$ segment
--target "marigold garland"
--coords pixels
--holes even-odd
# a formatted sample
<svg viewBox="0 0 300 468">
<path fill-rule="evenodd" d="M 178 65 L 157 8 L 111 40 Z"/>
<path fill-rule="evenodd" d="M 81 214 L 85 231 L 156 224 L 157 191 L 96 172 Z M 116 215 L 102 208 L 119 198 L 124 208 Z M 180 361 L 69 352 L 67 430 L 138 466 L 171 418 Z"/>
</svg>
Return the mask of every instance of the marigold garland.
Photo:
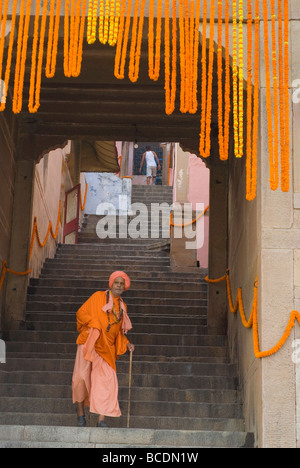
<svg viewBox="0 0 300 468">
<path fill-rule="evenodd" d="M 77 0 L 71 0 L 71 5 L 70 16 L 69 13 L 69 8 L 70 0 L 66 0 L 65 5 L 64 34 L 64 72 L 66 77 L 78 77 L 80 73 L 81 69 L 82 57 L 83 39 L 86 15 L 85 17 L 87 0 Z"/>
<path fill-rule="evenodd" d="M 239 116 L 238 114 L 239 122 L 239 137 L 238 152 L 237 157 L 241 158 L 243 155 L 244 139 L 243 135 L 244 129 L 244 53 L 243 30 L 243 0 L 239 0 L 239 66 L 238 64 L 239 70 L 238 74 L 239 84 Z"/>
<path fill-rule="evenodd" d="M 45 74 L 47 78 L 52 78 L 55 74 L 57 56 L 58 38 L 59 32 L 60 18 L 61 0 L 55 0 L 51 0 L 49 19 L 49 28 L 47 50 L 47 57 L 46 61 Z M 55 3 L 56 5 L 56 10 L 55 21 L 54 18 Z"/>
<path fill-rule="evenodd" d="M 233 0 L 232 12 L 233 22 L 233 41 L 232 64 L 232 70 L 233 92 L 233 122 L 234 144 L 234 150 L 235 156 L 238 156 L 239 148 L 239 131 L 238 108 L 238 69 L 237 46 L 237 0 Z"/>
<path fill-rule="evenodd" d="M 197 97 L 198 93 L 198 67 L 199 45 L 199 39 L 200 33 L 199 29 L 200 25 L 200 0 L 196 0 L 196 6 L 195 23 L 192 18 L 192 25 L 194 32 L 194 43 L 191 39 L 192 44 L 191 45 L 192 49 L 191 52 L 193 61 L 192 66 L 192 73 L 191 94 L 192 92 L 191 100 L 191 104 L 190 113 L 195 114 L 198 109 L 198 101 Z"/>
<path fill-rule="evenodd" d="M 254 200 L 256 196 L 257 178 L 257 157 L 258 135 L 258 127 L 259 119 L 258 115 L 259 109 L 259 69 L 260 51 L 259 47 L 260 29 L 260 20 L 259 13 L 260 11 L 259 0 L 255 0 L 255 31 L 254 46 L 255 50 L 254 55 L 254 88 L 252 92 L 252 65 L 251 61 L 252 57 L 252 11 L 251 0 L 249 0 L 248 10 L 249 14 L 248 21 L 248 66 L 247 89 L 247 146 L 246 169 L 246 199 L 250 201 Z M 252 101 L 253 103 L 253 112 L 252 109 Z"/>
<path fill-rule="evenodd" d="M 9 41 L 7 57 L 6 67 L 4 79 L 4 86 L 2 82 L 1 94 L 0 107 L 0 111 L 4 111 L 6 104 L 6 100 L 10 78 L 11 68 L 12 54 L 14 41 L 15 27 L 16 20 L 17 4 L 18 0 L 14 0 L 12 15 L 11 20 L 11 31 Z M 0 77 L 2 76 L 3 58 L 3 53 L 5 41 L 5 29 L 7 17 L 7 12 L 9 0 L 5 0 L 4 11 L 2 20 L 2 24 L 1 39 L 4 42 L 1 42 L 1 46 Z"/>
<path fill-rule="evenodd" d="M 235 304 L 233 305 L 230 281 L 229 270 L 227 272 L 223 277 L 216 279 L 211 279 L 207 277 L 204 279 L 209 283 L 218 283 L 226 280 L 228 301 L 230 312 L 235 315 L 239 309 L 242 322 L 245 328 L 249 329 L 252 328 L 253 332 L 253 345 L 255 357 L 259 359 L 272 356 L 280 350 L 286 342 L 297 320 L 300 326 L 300 313 L 295 310 L 291 312 L 290 319 L 283 335 L 276 345 L 267 351 L 260 351 L 258 325 L 258 282 L 256 277 L 254 285 L 254 294 L 251 312 L 249 319 L 247 321 L 242 295 L 242 289 L 238 287 L 238 290 Z"/>
<path fill-rule="evenodd" d="M 271 1 L 271 15 L 272 37 L 272 52 L 273 74 L 273 95 L 274 103 L 273 107 L 274 113 L 272 113 L 272 103 L 271 80 L 270 66 L 269 47 L 268 15 L 268 5 L 266 0 L 263 0 L 263 7 L 264 29 L 265 57 L 266 79 L 266 104 L 267 110 L 268 132 L 269 155 L 270 177 L 270 186 L 272 190 L 277 190 L 279 183 L 279 157 L 278 153 L 279 149 L 278 146 L 279 142 L 278 131 L 278 99 L 277 95 L 278 89 L 278 85 L 276 53 L 275 20 L 276 19 L 275 12 L 275 7 L 274 0 Z M 274 115 L 274 128 L 273 126 L 273 122 L 272 115 Z"/>
<path fill-rule="evenodd" d="M 40 100 L 39 102 L 41 85 L 42 67 L 44 48 L 44 43 L 46 26 L 47 14 L 47 2 L 44 0 L 41 23 L 40 34 L 39 33 L 40 11 L 40 0 L 36 1 L 36 11 L 34 29 L 34 35 L 32 55 L 32 59 L 30 79 L 29 99 L 28 108 L 30 113 L 36 113 L 40 105 Z M 37 49 L 38 39 L 40 39 L 38 56 L 37 60 Z"/>
<path fill-rule="evenodd" d="M 134 15 L 133 19 L 132 36 L 129 58 L 129 78 L 132 82 L 136 82 L 138 80 L 141 49 L 142 37 L 144 20 L 144 16 L 145 6 L 146 0 L 141 0 L 141 8 L 139 14 L 139 0 L 135 0 Z M 136 27 L 138 23 L 138 28 Z"/>
<path fill-rule="evenodd" d="M 105 2 L 105 8 L 104 5 L 104 0 L 100 0 L 99 24 L 99 39 L 100 43 L 105 44 L 107 43 L 108 39 L 109 25 L 108 27 L 109 21 L 109 1 L 107 0 Z"/>
<path fill-rule="evenodd" d="M 166 0 L 165 3 L 165 111 L 168 116 L 173 113 L 175 109 L 176 90 L 177 68 L 177 21 L 176 4 L 176 0 L 173 0 L 172 29 L 172 70 L 170 73 L 170 36 L 169 13 L 169 0 Z"/>
<path fill-rule="evenodd" d="M 149 72 L 149 76 L 151 80 L 157 81 L 159 77 L 160 69 L 160 61 L 161 39 L 161 34 L 162 12 L 162 0 L 157 0 L 157 24 L 156 29 L 155 52 L 155 60 L 154 57 L 154 0 L 150 0 L 149 7 L 149 23 L 148 46 L 148 54 Z"/>
<path fill-rule="evenodd" d="M 126 4 L 126 0 L 123 0 L 121 12 L 119 29 L 116 49 L 114 70 L 114 74 L 116 78 L 120 79 L 124 79 L 125 73 L 125 65 L 129 35 L 130 24 L 131 18 L 130 13 L 132 4 L 132 0 L 128 0 L 126 20 L 125 23 Z"/>
<path fill-rule="evenodd" d="M 25 70 L 25 66 L 27 51 L 28 37 L 28 33 L 30 20 L 31 4 L 31 0 L 28 0 L 26 4 L 26 13 L 25 10 L 25 0 L 22 0 L 20 10 L 20 17 L 18 33 L 18 38 L 17 53 L 15 75 L 14 85 L 13 100 L 13 113 L 20 113 L 22 109 L 23 91 L 24 80 Z"/>
<path fill-rule="evenodd" d="M 222 0 L 218 0 L 218 35 L 217 58 L 218 89 L 218 116 L 219 138 L 219 152 L 221 160 L 228 160 L 229 140 L 229 120 L 231 107 L 230 100 L 230 61 L 229 38 L 229 0 L 226 0 L 225 5 L 225 81 L 224 104 L 224 118 L 223 115 L 223 59 L 222 36 L 223 31 L 222 10 Z"/>
<path fill-rule="evenodd" d="M 5 41 L 5 33 L 7 21 L 7 17 L 8 5 L 9 1 L 5 0 L 3 15 L 3 18 L 2 15 L 3 1 L 1 0 L 0 7 L 0 24 L 1 28 L 0 47 L 0 78 L 2 75 L 3 55 L 4 51 Z M 1 97 L 4 90 L 1 89 Z"/>
<path fill-rule="evenodd" d="M 266 76 L 266 90 L 270 176 L 270 189 L 275 190 L 279 187 L 281 162 L 281 191 L 289 191 L 289 47 L 289 10 L 288 2 L 281 0 L 270 0 L 270 22 L 268 15 L 268 0 L 263 0 L 263 21 Z M 216 1 L 218 10 L 217 66 L 218 116 L 220 159 L 225 161 L 228 157 L 231 103 L 230 94 L 229 0 L 214 0 L 210 1 L 210 18 L 208 18 L 208 1 L 203 0 L 203 19 L 201 83 L 201 111 L 199 145 L 200 156 L 207 158 L 210 153 L 213 72 L 215 51 L 214 45 Z M 195 113 L 198 108 L 197 96 L 200 8 L 200 0 L 174 0 L 172 11 L 172 42 L 170 27 L 170 1 L 166 0 L 165 9 L 165 112 L 170 115 L 175 109 L 177 74 L 177 40 L 176 7 L 179 6 L 179 25 L 180 111 L 184 113 Z M 248 46 L 247 65 L 247 125 L 246 200 L 252 200 L 256 197 L 257 171 L 257 145 L 259 101 L 259 1 L 255 0 L 256 12 L 253 20 L 251 0 L 247 0 L 247 42 Z M 87 20 L 87 43 L 95 43 L 99 7 L 99 39 L 103 44 L 116 45 L 115 76 L 120 79 L 124 78 L 124 73 L 131 22 L 131 0 L 123 1 L 122 6 L 119 0 L 89 0 Z M 243 29 L 244 15 L 244 0 L 232 0 L 232 60 L 234 153 L 236 157 L 242 157 L 244 148 L 244 33 Z M 77 77 L 81 70 L 83 40 L 87 0 L 66 0 L 64 24 L 64 70 L 67 77 Z M 31 66 L 29 97 L 29 112 L 36 112 L 39 107 L 39 100 L 47 14 L 44 0 L 42 16 L 38 12 L 41 5 L 39 0 L 36 5 Z M 16 52 L 15 79 L 13 94 L 13 113 L 21 112 L 31 6 L 32 0 L 21 0 Z M 150 0 L 148 53 L 149 77 L 156 81 L 160 73 L 160 61 L 162 22 L 162 0 Z M 134 82 L 138 80 L 146 0 L 135 0 L 129 57 L 129 79 Z M 61 0 L 50 0 L 49 27 L 45 73 L 48 78 L 55 76 Z M 3 90 L 7 93 L 10 75 L 16 16 L 16 0 L 14 1 Z M 3 61 L 8 5 L 8 0 L 0 0 L 0 77 L 4 67 Z M 0 112 L 5 109 L 5 95 L 0 106 Z M 254 55 L 252 48 L 254 22 L 255 48 Z M 210 24 L 210 33 L 207 39 L 208 20 Z M 225 24 L 225 46 L 222 44 Z M 225 20 L 221 17 L 225 5 Z M 269 40 L 272 55 L 270 59 Z M 277 23 L 279 32 L 276 38 Z M 154 11 L 156 5 L 156 24 Z"/>
<path fill-rule="evenodd" d="M 86 10 L 87 0 L 77 0 L 77 7 L 75 27 L 75 34 L 73 46 L 73 60 L 72 73 L 72 77 L 79 77 L 81 70 L 82 59 L 83 41 L 83 37 L 84 33 L 86 16 L 85 14 Z M 82 8 L 81 6 L 82 3 Z"/>
<path fill-rule="evenodd" d="M 284 147 L 285 149 L 281 160 L 282 168 L 282 173 L 281 188 L 283 192 L 288 192 L 290 183 L 290 162 L 289 158 L 290 154 L 290 138 L 289 134 L 290 118 L 290 107 L 289 84 L 289 3 L 286 1 L 283 2 L 284 28 L 284 76 L 283 89 L 282 91 L 284 95 L 284 111 L 283 115 L 284 123 Z"/>
<path fill-rule="evenodd" d="M 185 53 L 185 40 L 184 17 L 184 0 L 179 0 L 179 28 L 180 48 L 179 52 L 180 54 L 180 74 L 181 78 L 180 91 L 180 112 L 186 112 L 185 97 L 185 76 L 186 72 Z"/>
<path fill-rule="evenodd" d="M 97 19 L 98 9 L 98 0 L 89 0 L 88 10 L 87 31 L 87 40 L 88 44 L 93 44 L 96 40 Z"/>
<path fill-rule="evenodd" d="M 202 157 L 206 158 L 210 156 L 211 140 L 210 138 L 211 130 L 212 91 L 213 75 L 214 49 L 214 37 L 215 15 L 215 0 L 211 0 L 210 28 L 209 49 L 209 56 L 208 73 L 206 69 L 206 35 L 207 13 L 207 0 L 204 0 L 203 7 L 203 26 L 202 49 L 202 93 L 201 97 L 202 101 L 202 106 L 200 130 L 199 152 Z M 207 73 L 208 78 L 205 77 Z"/>
</svg>

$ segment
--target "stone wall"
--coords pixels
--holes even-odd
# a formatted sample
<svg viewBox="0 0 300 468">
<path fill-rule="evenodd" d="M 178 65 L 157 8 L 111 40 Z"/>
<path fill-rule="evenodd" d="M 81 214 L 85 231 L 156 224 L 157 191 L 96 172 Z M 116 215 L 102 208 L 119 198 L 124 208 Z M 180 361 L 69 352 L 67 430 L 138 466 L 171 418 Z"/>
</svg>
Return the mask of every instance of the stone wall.
<svg viewBox="0 0 300 468">
<path fill-rule="evenodd" d="M 15 154 L 14 147 L 15 135 L 12 117 L 8 112 L 5 116 L 2 112 L 0 116 L 1 121 L 0 128 L 0 146 L 1 150 L 0 165 L 0 198 L 1 202 L 0 213 L 0 257 L 1 265 L 4 260 L 8 262 L 9 252 L 12 217 L 12 209 L 14 192 L 15 170 Z M 5 278 L 0 294 L 0 329 L 1 331 L 2 315 L 2 310 L 4 306 L 4 300 L 7 278 Z M 11 268 L 15 268 L 13 265 L 7 265 Z"/>
<path fill-rule="evenodd" d="M 300 103 L 291 102 L 290 125 L 291 145 L 290 156 L 291 178 L 290 192 L 284 193 L 279 189 L 274 192 L 270 189 L 269 178 L 269 154 L 267 126 L 265 77 L 263 55 L 262 57 L 260 102 L 261 100 L 257 199 L 253 202 L 245 202 L 242 195 L 244 188 L 240 181 L 245 179 L 244 170 L 236 160 L 231 166 L 229 182 L 229 265 L 231 277 L 233 299 L 235 299 L 238 286 L 242 287 L 247 319 L 250 315 L 253 296 L 253 285 L 256 273 L 258 277 L 258 325 L 260 351 L 271 350 L 279 341 L 283 335 L 293 310 L 300 310 L 299 290 L 300 282 L 300 203 L 300 166 L 299 145 Z M 246 428 L 255 432 L 257 446 L 267 448 L 294 448 L 299 446 L 300 396 L 300 372 L 297 350 L 300 331 L 298 323 L 292 330 L 289 338 L 281 350 L 268 357 L 258 359 L 254 357 L 252 330 L 244 329 L 239 315 L 232 317 L 229 312 L 229 339 L 232 359 L 238 362 L 240 383 L 244 396 Z M 299 44 L 300 24 L 300 8 L 298 0 L 290 0 L 290 88 L 294 81 L 300 78 Z M 261 50 L 263 50 L 263 34 L 261 40 Z"/>
<path fill-rule="evenodd" d="M 237 296 L 238 288 L 242 288 L 244 306 L 247 320 L 250 316 L 253 301 L 254 283 L 258 269 L 259 245 L 259 199 L 250 202 L 245 199 L 245 169 L 245 160 L 238 160 L 231 156 L 230 161 L 228 188 L 228 260 L 232 297 L 234 304 Z M 243 396 L 245 418 L 246 416 L 246 430 L 254 432 L 257 441 L 259 437 L 258 422 L 260 418 L 261 397 L 260 376 L 260 363 L 255 357 L 253 349 L 253 338 L 252 331 L 244 327 L 241 320 L 240 311 L 235 314 L 230 313 L 227 300 L 228 314 L 228 333 L 231 361 L 237 363 L 240 378 L 239 386 Z"/>
</svg>

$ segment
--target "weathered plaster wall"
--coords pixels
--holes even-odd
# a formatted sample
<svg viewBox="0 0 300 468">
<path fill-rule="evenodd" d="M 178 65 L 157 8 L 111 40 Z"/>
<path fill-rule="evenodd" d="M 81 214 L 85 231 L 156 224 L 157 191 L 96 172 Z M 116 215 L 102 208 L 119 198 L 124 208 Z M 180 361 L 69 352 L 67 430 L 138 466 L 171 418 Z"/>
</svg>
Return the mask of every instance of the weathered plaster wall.
<svg viewBox="0 0 300 468">
<path fill-rule="evenodd" d="M 59 212 L 59 201 L 61 201 L 61 208 L 58 235 L 56 239 L 49 235 L 46 245 L 42 249 L 39 245 L 37 239 L 35 239 L 32 253 L 30 263 L 31 272 L 30 277 L 38 277 L 42 267 L 46 258 L 52 258 L 55 254 L 58 243 L 62 242 L 64 218 L 64 214 L 65 192 L 72 188 L 73 184 L 65 158 L 69 151 L 69 145 L 65 148 L 52 151 L 45 155 L 35 167 L 35 175 L 33 195 L 32 226 L 36 216 L 38 228 L 41 241 L 43 242 L 47 232 L 49 221 L 51 221 L 53 231 L 55 231 Z"/>
</svg>

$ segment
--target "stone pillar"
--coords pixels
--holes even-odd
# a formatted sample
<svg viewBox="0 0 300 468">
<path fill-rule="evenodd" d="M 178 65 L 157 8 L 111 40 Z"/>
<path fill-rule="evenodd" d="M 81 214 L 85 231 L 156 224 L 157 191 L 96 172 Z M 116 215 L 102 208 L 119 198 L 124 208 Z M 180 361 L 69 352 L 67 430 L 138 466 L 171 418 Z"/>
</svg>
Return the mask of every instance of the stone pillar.
<svg viewBox="0 0 300 468">
<path fill-rule="evenodd" d="M 10 252 L 8 262 L 8 267 L 13 270 L 20 272 L 28 270 L 29 266 L 29 257 L 32 223 L 32 204 L 34 177 L 34 161 L 18 160 L 16 163 L 16 171 L 11 234 Z M 28 284 L 28 276 L 18 276 L 7 272 L 7 282 L 5 308 L 5 324 L 6 328 L 17 328 L 24 319 L 27 286 Z"/>
<path fill-rule="evenodd" d="M 209 241 L 209 272 L 208 274 L 211 279 L 222 277 L 226 272 L 228 266 L 227 251 L 227 241 L 228 209 L 227 205 L 228 195 L 228 167 L 226 163 L 219 163 L 215 162 L 210 167 L 210 194 Z M 219 283 L 210 283 L 208 290 L 208 325 L 210 329 L 222 332 L 226 332 L 227 316 L 227 292 L 225 282 Z"/>
<path fill-rule="evenodd" d="M 258 318 L 260 345 L 261 352 L 268 350 L 276 345 L 284 333 L 292 311 L 297 305 L 295 287 L 296 276 L 295 265 L 300 242 L 300 226 L 297 220 L 296 192 L 297 188 L 296 177 L 299 158 L 299 118 L 300 114 L 296 104 L 290 100 L 291 109 L 290 116 L 290 189 L 288 193 L 283 193 L 280 187 L 274 193 L 269 187 L 269 155 L 266 108 L 266 90 L 263 66 L 261 73 L 261 141 L 260 174 L 261 178 L 260 187 L 261 196 L 260 221 L 261 236 L 260 243 L 260 253 L 258 274 L 259 286 Z M 293 361 L 294 338 L 299 338 L 299 327 L 297 323 L 284 346 L 275 354 L 269 357 L 261 359 L 261 384 L 262 398 L 261 417 L 259 437 L 259 446 L 265 448 L 297 448 L 297 414 L 296 410 L 300 403 L 299 390 L 296 380 L 298 364 Z M 299 1 L 290 0 L 290 84 L 300 76 L 299 52 L 299 22 L 300 16 Z M 263 35 L 261 41 L 261 50 L 263 50 Z"/>
</svg>

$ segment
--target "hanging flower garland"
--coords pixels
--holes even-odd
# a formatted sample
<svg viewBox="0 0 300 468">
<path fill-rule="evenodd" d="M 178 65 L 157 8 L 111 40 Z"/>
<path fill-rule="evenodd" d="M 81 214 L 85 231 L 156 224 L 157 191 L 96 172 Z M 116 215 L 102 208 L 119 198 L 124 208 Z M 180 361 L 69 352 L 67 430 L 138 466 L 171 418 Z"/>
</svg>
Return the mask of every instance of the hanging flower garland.
<svg viewBox="0 0 300 468">
<path fill-rule="evenodd" d="M 180 74 L 181 78 L 180 85 L 180 112 L 186 112 L 185 97 L 185 77 L 186 73 L 185 50 L 185 40 L 184 17 L 184 0 L 179 0 L 179 27 L 180 49 L 179 51 L 180 55 Z"/>
<path fill-rule="evenodd" d="M 247 143 L 246 166 L 246 199 L 250 201 L 254 200 L 256 196 L 257 176 L 257 156 L 258 134 L 258 125 L 259 119 L 258 115 L 259 107 L 259 61 L 260 57 L 259 44 L 259 37 L 260 19 L 259 15 L 260 9 L 259 4 L 259 0 L 255 0 L 255 15 L 254 62 L 254 88 L 252 91 L 252 24 L 253 20 L 251 0 L 248 0 L 248 23 L 247 27 L 248 33 L 248 37 L 247 41 L 248 45 L 248 62 L 247 66 L 248 70 L 247 77 Z"/>
<path fill-rule="evenodd" d="M 283 94 L 283 104 L 284 110 L 282 113 L 282 118 L 284 121 L 283 128 L 284 126 L 284 133 L 282 130 L 282 137 L 284 140 L 284 150 L 282 154 L 281 161 L 282 178 L 281 181 L 281 188 L 283 192 L 288 192 L 290 184 L 290 162 L 289 158 L 290 154 L 290 139 L 289 135 L 290 117 L 290 106 L 289 83 L 289 4 L 286 0 L 283 3 L 284 31 L 284 36 L 283 38 L 284 42 L 283 46 L 284 54 L 284 61 L 283 65 L 284 69 L 283 76 L 283 82 L 282 84 L 283 88 L 281 91 Z M 279 4 L 282 10 L 282 3 Z"/>
<path fill-rule="evenodd" d="M 20 10 L 20 18 L 18 32 L 18 37 L 17 52 L 15 74 L 14 84 L 13 101 L 13 113 L 20 113 L 22 109 L 23 91 L 24 80 L 25 70 L 25 66 L 27 51 L 28 38 L 28 34 L 30 19 L 31 4 L 31 0 L 28 0 L 26 4 L 26 13 L 25 10 L 25 0 L 22 0 Z"/>
<path fill-rule="evenodd" d="M 106 0 L 104 8 L 104 0 L 100 0 L 99 27 L 99 39 L 100 43 L 104 44 L 108 43 L 110 46 L 115 46 L 118 38 L 118 34 L 120 18 L 120 0 Z M 91 35 L 90 40 L 94 43 L 94 38 L 96 19 L 96 12 L 98 7 L 98 3 L 96 8 L 94 5 L 93 9 L 91 31 Z"/>
<path fill-rule="evenodd" d="M 252 11 L 253 0 L 247 0 L 247 25 L 244 27 L 244 0 L 232 0 L 232 96 L 230 84 L 231 72 L 229 37 L 230 0 L 211 0 L 209 17 L 207 0 L 203 0 L 201 86 L 201 109 L 199 143 L 200 156 L 206 158 L 210 155 L 212 108 L 212 91 L 215 54 L 217 59 L 217 86 L 219 145 L 220 160 L 227 160 L 229 151 L 230 118 L 232 97 L 234 147 L 235 157 L 242 157 L 244 152 L 244 126 L 246 133 L 246 200 L 253 200 L 256 195 L 257 173 L 257 149 L 259 102 L 259 39 L 260 11 L 259 0 L 255 0 L 255 20 Z M 289 5 L 285 0 L 262 0 L 263 10 L 264 51 L 266 74 L 266 92 L 270 177 L 271 190 L 276 190 L 279 186 L 281 174 L 281 191 L 289 191 L 289 145 Z M 97 21 L 99 15 L 99 41 L 103 44 L 116 45 L 115 65 L 114 74 L 119 79 L 123 79 L 131 24 L 132 0 L 108 0 L 65 0 L 64 35 L 64 72 L 67 77 L 78 77 L 81 70 L 83 43 L 87 5 L 87 43 L 92 44 L 96 41 Z M 172 0 L 172 33 L 170 19 L 170 0 L 165 1 L 165 46 L 165 110 L 168 115 L 174 113 L 177 80 L 180 88 L 180 111 L 184 113 L 196 113 L 198 108 L 198 69 L 200 10 L 201 0 Z M 41 0 L 37 0 L 34 20 L 29 93 L 29 112 L 36 112 L 39 107 L 41 78 L 47 22 L 47 2 L 44 0 L 41 14 Z M 32 0 L 21 0 L 15 56 L 16 56 L 13 93 L 13 113 L 21 112 L 31 8 Z M 150 79 L 157 81 L 160 74 L 162 22 L 162 0 L 149 0 L 148 69 Z M 146 0 L 135 0 L 129 51 L 129 79 L 133 82 L 138 81 Z M 49 25 L 45 74 L 49 79 L 55 75 L 60 18 L 61 0 L 50 0 Z M 5 100 L 9 84 L 14 42 L 17 0 L 14 0 L 10 33 L 6 57 L 6 64 L 0 111 L 5 110 Z M 0 77 L 3 73 L 4 61 L 5 35 L 9 0 L 0 0 Z M 244 115 L 244 28 L 247 32 L 247 121 Z M 215 53 L 215 21 L 216 1 L 218 18 L 217 48 Z M 177 60 L 180 70 L 180 80 L 177 79 Z M 179 35 L 179 54 L 177 54 L 177 41 Z M 177 7 L 179 7 L 179 16 L 177 25 Z M 253 47 L 253 23 L 254 27 L 254 52 Z M 225 31 L 225 46 L 222 40 Z"/>
<path fill-rule="evenodd" d="M 98 0 L 89 0 L 88 10 L 87 31 L 87 40 L 88 44 L 93 44 L 96 40 L 96 36 L 98 12 Z"/>
<path fill-rule="evenodd" d="M 239 137 L 238 152 L 237 157 L 241 158 L 243 156 L 244 136 L 243 138 L 244 126 L 244 67 L 244 54 L 243 31 L 243 0 L 239 0 L 239 63 L 239 69 L 238 73 L 239 85 L 239 112 L 238 116 L 239 122 Z"/>
<path fill-rule="evenodd" d="M 71 0 L 70 18 L 69 15 L 69 10 L 70 0 L 66 0 L 65 5 L 64 32 L 64 72 L 66 77 L 78 77 L 80 73 L 81 69 L 82 58 L 83 38 L 86 16 L 85 16 L 87 0 L 77 0 Z"/>
<path fill-rule="evenodd" d="M 223 104 L 223 54 L 222 41 L 223 27 L 222 12 L 222 0 L 218 0 L 218 35 L 217 58 L 218 89 L 218 116 L 219 138 L 219 152 L 221 160 L 228 160 L 229 140 L 229 119 L 231 106 L 230 103 L 230 61 L 229 38 L 229 0 L 226 0 L 225 7 L 225 82 L 224 105 Z M 224 118 L 223 115 L 223 106 L 224 108 Z"/>
<path fill-rule="evenodd" d="M 211 141 L 210 137 L 211 131 L 212 92 L 213 74 L 214 48 L 214 37 L 215 15 L 215 0 L 211 0 L 210 28 L 209 49 L 209 57 L 208 72 L 206 69 L 206 35 L 207 13 L 207 0 L 204 0 L 203 7 L 203 26 L 202 49 L 202 93 L 201 97 L 202 101 L 202 108 L 200 128 L 199 152 L 202 157 L 206 158 L 210 156 Z"/>
<path fill-rule="evenodd" d="M 47 2 L 48 1 L 44 0 L 42 15 L 40 34 L 39 31 L 40 9 L 40 0 L 37 0 L 36 5 L 36 11 L 34 27 L 34 36 L 33 43 L 32 58 L 30 80 L 29 99 L 28 108 L 30 113 L 36 113 L 40 105 L 40 93 L 41 85 L 42 67 L 44 47 L 45 32 L 46 28 L 47 12 Z M 40 39 L 38 55 L 38 60 L 37 57 L 37 51 L 38 39 Z"/>
<path fill-rule="evenodd" d="M 58 40 L 59 32 L 60 18 L 61 0 L 55 0 L 51 0 L 49 19 L 49 28 L 47 50 L 47 57 L 46 61 L 45 74 L 47 78 L 52 78 L 55 74 L 57 55 Z M 56 10 L 55 21 L 54 19 L 55 3 L 56 5 Z"/>
<path fill-rule="evenodd" d="M 173 0 L 172 17 L 172 70 L 170 73 L 170 36 L 169 13 L 169 0 L 166 0 L 165 3 L 165 111 L 168 116 L 173 113 L 175 109 L 176 89 L 177 67 L 177 19 L 176 4 L 176 0 Z"/>
<path fill-rule="evenodd" d="M 114 74 L 116 78 L 120 79 L 124 79 L 125 75 L 125 64 L 129 37 L 129 33 L 131 18 L 130 14 L 132 5 L 132 0 L 128 0 L 126 20 L 125 23 L 126 4 L 126 0 L 123 0 L 120 19 L 120 24 L 118 34 L 118 38 L 117 42 L 115 59 Z"/>
<path fill-rule="evenodd" d="M 274 91 L 273 95 L 274 101 L 274 115 L 272 110 L 271 75 L 270 70 L 269 43 L 268 18 L 268 6 L 266 0 L 263 3 L 264 27 L 265 57 L 266 79 L 266 102 L 267 110 L 268 132 L 269 155 L 270 177 L 270 186 L 272 190 L 277 190 L 279 183 L 279 165 L 278 144 L 279 140 L 278 135 L 278 104 L 276 91 L 278 90 L 277 83 L 276 56 L 276 52 L 274 45 L 274 43 L 276 48 L 275 29 L 275 20 L 274 1 L 271 2 L 271 12 L 272 34 L 272 53 L 273 73 L 274 75 L 273 79 Z M 273 123 L 272 115 L 274 116 L 274 128 Z"/>
<path fill-rule="evenodd" d="M 198 108 L 198 97 L 197 99 L 198 91 L 198 67 L 199 45 L 199 39 L 200 33 L 199 29 L 200 25 L 200 0 L 196 0 L 196 4 L 195 23 L 192 17 L 191 27 L 193 28 L 194 34 L 194 39 L 191 39 L 192 70 L 191 75 L 192 80 L 191 87 L 191 106 L 189 112 L 193 114 L 197 112 Z"/>
<path fill-rule="evenodd" d="M 189 0 L 185 0 L 184 31 L 185 38 L 184 45 L 184 54 L 185 72 L 183 84 L 184 92 L 183 90 L 184 98 L 182 109 L 182 112 L 188 112 L 190 105 L 190 94 L 191 66 L 190 43 L 190 36 L 189 32 L 190 26 L 189 17 L 190 19 L 189 4 Z M 190 6 L 192 11 L 193 4 L 195 3 L 191 0 Z"/>
<path fill-rule="evenodd" d="M 12 53 L 14 41 L 15 28 L 16 18 L 17 4 L 18 0 L 14 0 L 12 15 L 11 20 L 11 31 L 9 41 L 5 73 L 4 78 L 4 83 L 2 82 L 1 90 L 0 111 L 4 111 L 6 105 L 6 101 L 8 89 L 10 78 L 11 69 Z M 6 25 L 9 0 L 5 0 L 3 17 L 2 18 L 1 43 L 0 58 L 0 77 L 2 76 L 3 62 L 3 56 L 5 41 L 5 31 Z"/>
<path fill-rule="evenodd" d="M 129 58 L 129 79 L 133 82 L 137 82 L 139 74 L 139 69 L 141 50 L 142 37 L 144 20 L 144 16 L 145 6 L 146 0 L 141 0 L 141 8 L 139 14 L 139 0 L 135 0 L 134 15 L 133 19 L 132 36 Z"/>
<path fill-rule="evenodd" d="M 155 60 L 154 57 L 154 0 L 150 0 L 149 7 L 149 23 L 148 46 L 148 54 L 149 72 L 149 76 L 151 80 L 157 81 L 159 77 L 160 67 L 160 61 L 161 39 L 161 33 L 162 11 L 162 0 L 157 0 L 157 24 L 156 29 L 155 52 Z"/>
<path fill-rule="evenodd" d="M 238 108 L 238 70 L 237 47 L 237 0 L 233 0 L 232 12 L 233 20 L 233 45 L 232 60 L 232 64 L 233 96 L 233 122 L 234 144 L 234 152 L 235 156 L 238 156 L 239 148 L 239 131 Z"/>
<path fill-rule="evenodd" d="M 80 14 L 80 9 L 81 1 L 77 0 L 77 12 L 76 17 L 75 34 L 73 50 L 73 63 L 72 76 L 77 78 L 80 74 L 82 61 L 83 43 L 84 29 L 85 29 L 86 11 L 87 0 L 82 0 L 82 6 Z"/>
<path fill-rule="evenodd" d="M 116 2 L 111 2 L 110 19 L 109 38 L 108 42 L 111 47 L 115 46 L 117 41 L 120 18 L 120 0 L 116 0 Z"/>
</svg>

